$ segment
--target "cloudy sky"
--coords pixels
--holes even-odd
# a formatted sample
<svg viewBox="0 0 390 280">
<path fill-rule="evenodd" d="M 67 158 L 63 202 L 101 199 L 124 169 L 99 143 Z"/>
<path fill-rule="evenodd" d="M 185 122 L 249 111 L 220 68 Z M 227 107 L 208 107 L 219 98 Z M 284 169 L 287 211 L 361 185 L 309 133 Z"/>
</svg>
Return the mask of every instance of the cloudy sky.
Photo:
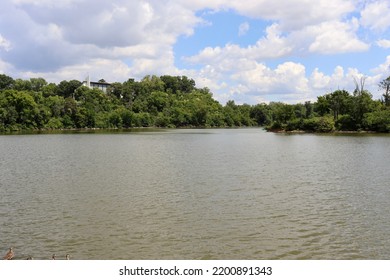
<svg viewBox="0 0 390 280">
<path fill-rule="evenodd" d="M 185 75 L 194 79 L 199 87 L 208 87 L 214 93 L 214 97 L 223 104 L 229 99 L 241 103 L 255 104 L 260 102 L 279 101 L 291 103 L 315 100 L 317 96 L 338 89 L 354 90 L 354 78 L 365 77 L 365 86 L 377 99 L 381 95 L 377 83 L 390 75 L 390 0 L 365 1 L 359 0 L 138 0 L 2 0 L 0 12 L 0 72 L 16 78 L 42 77 L 51 82 L 74 79 L 82 80 L 89 74 L 92 80 L 104 79 L 110 82 L 122 82 L 130 78 L 140 79 L 146 75 Z"/>
</svg>

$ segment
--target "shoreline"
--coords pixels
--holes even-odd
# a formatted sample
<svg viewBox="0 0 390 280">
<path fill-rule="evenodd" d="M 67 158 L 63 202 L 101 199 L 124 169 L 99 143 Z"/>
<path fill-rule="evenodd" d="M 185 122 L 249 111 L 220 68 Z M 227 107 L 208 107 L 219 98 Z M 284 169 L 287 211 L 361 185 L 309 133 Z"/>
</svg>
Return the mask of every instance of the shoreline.
<svg viewBox="0 0 390 280">
<path fill-rule="evenodd" d="M 295 130 L 288 131 L 286 130 L 265 130 L 268 132 L 284 134 L 390 134 L 385 132 L 369 131 L 361 130 L 351 131 L 347 131 L 337 130 L 326 132 L 315 131 Z"/>
</svg>

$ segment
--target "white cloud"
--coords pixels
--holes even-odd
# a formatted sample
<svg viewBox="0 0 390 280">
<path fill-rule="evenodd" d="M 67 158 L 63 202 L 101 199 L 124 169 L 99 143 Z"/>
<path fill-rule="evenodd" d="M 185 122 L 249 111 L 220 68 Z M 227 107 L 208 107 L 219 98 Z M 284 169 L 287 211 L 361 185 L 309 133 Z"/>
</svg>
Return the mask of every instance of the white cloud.
<svg viewBox="0 0 390 280">
<path fill-rule="evenodd" d="M 368 3 L 361 12 L 361 21 L 362 25 L 373 30 L 383 31 L 390 27 L 390 16 L 389 18 L 390 10 L 390 3 L 386 0 L 380 1 L 373 1 Z"/>
<path fill-rule="evenodd" d="M 336 21 L 323 23 L 318 25 L 306 27 L 300 30 L 290 32 L 286 35 L 282 35 L 281 25 L 274 23 L 267 27 L 265 31 L 266 35 L 258 40 L 256 44 L 245 47 L 241 47 L 235 44 L 228 44 L 223 47 L 207 47 L 195 55 L 186 59 L 186 61 L 196 64 L 211 64 L 221 71 L 226 71 L 226 69 L 236 69 L 241 63 L 243 59 L 250 59 L 256 62 L 264 61 L 275 58 L 280 58 L 295 54 L 306 55 L 311 53 L 328 54 L 334 54 L 350 52 L 359 52 L 369 50 L 369 44 L 363 42 L 359 40 L 355 33 L 358 27 L 357 19 L 353 19 L 349 22 L 342 22 Z"/>
<path fill-rule="evenodd" d="M 5 38 L 0 34 L 0 49 L 2 49 L 8 52 L 9 51 L 11 50 L 11 43 Z"/>
<path fill-rule="evenodd" d="M 357 22 L 354 18 L 350 23 L 342 22 L 338 21 L 326 22 L 320 24 L 316 26 L 312 26 L 304 29 L 304 33 L 308 34 L 312 34 L 314 38 L 313 42 L 309 45 L 309 51 L 319 53 L 326 54 L 330 54 L 350 52 L 354 52 L 365 51 L 369 49 L 369 44 L 365 43 L 358 39 L 356 32 L 356 26 Z"/>
<path fill-rule="evenodd" d="M 0 58 L 0 73 L 2 73 L 6 74 L 12 72 L 14 70 L 12 65 L 4 61 Z"/>
<path fill-rule="evenodd" d="M 319 70 L 319 68 L 315 68 L 311 75 L 309 79 L 309 83 L 313 91 L 315 91 L 318 95 L 322 95 L 326 93 L 331 92 L 338 89 L 344 89 L 348 90 L 353 86 L 353 82 L 352 73 L 357 74 L 355 69 L 349 69 L 346 75 L 343 66 L 336 66 L 332 74 L 331 75 L 327 75 Z"/>
<path fill-rule="evenodd" d="M 302 64 L 291 62 L 284 62 L 286 63 L 279 64 L 274 70 L 262 63 L 256 63 L 244 71 L 239 71 L 231 75 L 230 77 L 234 84 L 231 88 L 230 95 L 232 97 L 246 95 L 253 96 L 253 99 L 270 100 L 277 99 L 283 96 L 283 100 L 290 100 L 291 102 L 303 99 L 310 99 L 310 92 L 308 82 L 305 72 L 305 68 Z"/>
<path fill-rule="evenodd" d="M 310 83 L 313 88 L 318 89 L 323 89 L 329 86 L 330 80 L 331 82 L 331 77 L 325 75 L 324 73 L 320 72 L 318 68 L 315 68 L 310 77 Z"/>
<path fill-rule="evenodd" d="M 73 0 L 59 0 L 55 1 L 49 0 L 14 0 L 10 1 L 17 5 L 29 4 L 39 6 L 61 7 L 65 7 L 68 6 L 73 3 L 77 1 Z"/>
<path fill-rule="evenodd" d="M 388 57 L 387 55 L 385 62 L 381 64 L 370 71 L 372 72 L 374 77 L 377 77 L 378 82 L 375 84 L 378 84 L 381 80 L 385 79 L 390 76 L 390 54 Z"/>
<path fill-rule="evenodd" d="M 379 47 L 384 48 L 390 48 L 390 40 L 382 39 L 383 40 L 379 40 L 376 42 Z"/>
<path fill-rule="evenodd" d="M 63 67 L 54 71 L 45 72 L 25 71 L 20 73 L 21 76 L 25 78 L 36 77 L 44 77 L 48 81 L 52 82 L 53 81 L 58 82 L 62 80 L 83 80 L 89 73 L 92 79 L 98 80 L 103 78 L 107 81 L 112 82 L 120 80 L 123 81 L 127 80 L 130 76 L 130 68 L 126 64 L 119 60 L 96 59 L 92 59 L 86 62 L 82 62 L 68 66 Z M 108 68 L 111 71 L 107 71 Z"/>
<path fill-rule="evenodd" d="M 279 1 L 227 0 L 136 0 L 132 1 L 116 0 L 109 1 L 103 0 L 5 0 L 0 11 L 0 50 L 1 54 L 0 69 L 32 77 L 41 76 L 56 82 L 65 79 L 82 79 L 89 73 L 97 79 L 103 78 L 109 81 L 123 81 L 130 77 L 140 78 L 148 74 L 188 75 L 196 80 L 198 87 L 208 86 L 214 93 L 214 97 L 222 102 L 234 98 L 243 102 L 249 101 L 277 99 L 294 101 L 314 98 L 331 89 L 342 88 L 354 83 L 348 76 L 358 72 L 340 66 L 336 67 L 333 73 L 328 75 L 321 71 L 321 66 L 309 73 L 303 64 L 290 61 L 319 54 L 324 55 L 367 51 L 371 45 L 359 37 L 362 26 L 380 32 L 390 26 L 388 18 L 389 1 L 372 1 L 365 5 L 359 20 L 351 17 L 352 13 L 359 12 L 356 0 L 320 0 L 316 1 L 302 0 Z M 180 36 L 192 36 L 198 26 L 205 24 L 205 14 L 216 13 L 222 10 L 253 19 L 267 20 L 269 25 L 253 44 L 245 46 L 234 43 L 223 45 L 214 44 L 185 59 L 197 66 L 187 69 L 178 69 L 175 65 L 174 45 Z M 238 29 L 238 35 L 243 36 L 256 28 L 253 23 L 243 22 Z M 390 45 L 389 40 L 376 40 L 377 45 L 385 48 Z"/>
<path fill-rule="evenodd" d="M 291 53 L 292 48 L 286 38 L 280 36 L 280 32 L 277 24 L 274 24 L 266 28 L 266 36 L 259 39 L 255 45 L 251 45 L 245 48 L 243 48 L 235 44 L 228 44 L 223 47 L 207 47 L 194 56 L 186 58 L 187 61 L 196 64 L 212 64 L 221 71 L 229 71 L 236 68 L 244 62 L 246 63 L 249 59 L 256 61 L 273 58 L 279 58 Z"/>
<path fill-rule="evenodd" d="M 264 1 L 266 0 L 256 1 L 249 0 L 243 1 L 237 1 L 231 0 L 229 6 L 232 7 L 245 16 L 249 16 L 255 18 L 259 18 L 273 20 L 280 22 L 282 29 L 286 31 L 291 30 L 297 30 L 309 25 L 315 25 L 325 21 L 330 21 L 342 18 L 345 15 L 355 10 L 355 7 L 352 0 L 319 0 L 315 1 L 301 0 L 279 1 Z"/>
<path fill-rule="evenodd" d="M 245 22 L 241 24 L 240 23 L 238 35 L 241 36 L 242 36 L 246 35 L 250 28 L 250 26 L 248 22 Z"/>
</svg>

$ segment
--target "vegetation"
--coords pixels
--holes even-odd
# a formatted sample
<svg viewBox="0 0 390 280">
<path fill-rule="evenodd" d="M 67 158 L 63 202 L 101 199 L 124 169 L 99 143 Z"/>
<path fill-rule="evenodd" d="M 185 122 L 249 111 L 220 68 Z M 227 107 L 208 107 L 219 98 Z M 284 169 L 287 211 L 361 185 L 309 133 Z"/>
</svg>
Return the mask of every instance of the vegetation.
<svg viewBox="0 0 390 280">
<path fill-rule="evenodd" d="M 390 76 L 378 85 L 384 92 L 382 100 L 373 100 L 371 94 L 364 89 L 364 79 L 359 85 L 355 80 L 356 90 L 351 94 L 344 90 L 338 90 L 318 97 L 316 103 L 308 102 L 292 105 L 279 102 L 271 102 L 270 104 L 238 105 L 233 101 L 228 101 L 224 107 L 214 99 L 208 88 L 196 88 L 195 81 L 185 76 L 146 76 L 140 81 L 130 79 L 123 83 L 112 83 L 105 94 L 102 90 L 86 88 L 78 80 L 62 81 L 58 84 L 48 83 L 42 78 L 33 78 L 29 80 L 15 79 L 0 73 L 0 131 L 9 131 L 43 129 L 103 128 L 160 127 L 219 127 L 264 126 L 273 131 L 288 131 L 299 130 L 315 132 L 328 132 L 336 130 L 351 131 L 364 130 L 382 132 L 390 132 Z"/>
</svg>

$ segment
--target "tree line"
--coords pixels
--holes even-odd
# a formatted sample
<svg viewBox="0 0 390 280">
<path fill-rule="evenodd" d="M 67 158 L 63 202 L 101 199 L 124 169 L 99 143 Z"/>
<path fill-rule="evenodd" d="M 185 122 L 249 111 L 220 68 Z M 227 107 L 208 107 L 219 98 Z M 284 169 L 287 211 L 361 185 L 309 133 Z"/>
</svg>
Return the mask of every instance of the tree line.
<svg viewBox="0 0 390 280">
<path fill-rule="evenodd" d="M 111 83 L 106 93 L 96 88 L 92 89 L 84 86 L 78 80 L 62 81 L 57 84 L 47 82 L 44 78 L 16 79 L 0 73 L 0 132 L 24 130 L 53 129 L 159 127 L 220 127 L 265 126 L 269 130 L 287 131 L 298 130 L 317 132 L 328 132 L 336 130 L 365 130 L 381 132 L 390 132 L 390 77 L 382 81 L 379 87 L 384 90 L 383 99 L 373 100 L 371 93 L 365 90 L 362 83 L 352 94 L 344 90 L 338 90 L 318 97 L 316 102 L 308 102 L 293 105 L 280 102 L 265 103 L 254 105 L 238 105 L 233 101 L 228 101 L 224 106 L 213 98 L 209 88 L 197 88 L 194 80 L 184 76 L 147 76 L 139 81 L 129 79 L 122 83 Z"/>
</svg>

